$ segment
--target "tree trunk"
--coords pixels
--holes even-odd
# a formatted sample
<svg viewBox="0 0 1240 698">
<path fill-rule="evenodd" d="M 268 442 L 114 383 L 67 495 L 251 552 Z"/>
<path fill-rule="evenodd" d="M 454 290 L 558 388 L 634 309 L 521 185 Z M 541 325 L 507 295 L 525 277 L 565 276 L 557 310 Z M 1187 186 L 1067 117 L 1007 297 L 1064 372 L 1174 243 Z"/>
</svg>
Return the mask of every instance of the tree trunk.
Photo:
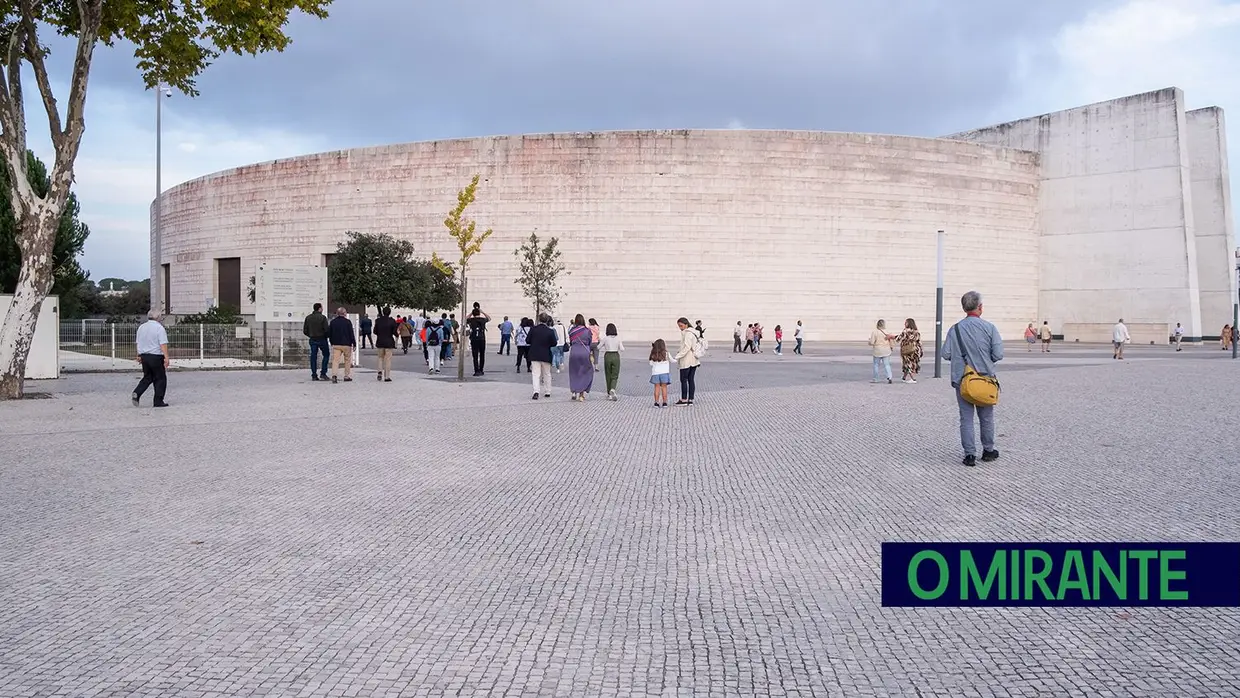
<svg viewBox="0 0 1240 698">
<path fill-rule="evenodd" d="M 461 314 L 462 322 L 467 317 L 466 310 L 468 301 L 467 296 L 467 285 L 465 273 L 465 266 L 462 264 L 461 273 L 461 285 L 462 295 L 461 308 L 462 312 Z M 464 359 L 465 353 L 462 346 L 463 341 L 457 343 L 458 359 L 458 381 L 464 381 Z M 464 334 L 460 335 L 464 338 Z"/>
<path fill-rule="evenodd" d="M 50 290 L 52 282 L 52 258 L 59 217 L 52 208 L 43 202 L 37 202 L 33 212 L 22 217 L 16 237 L 22 261 L 13 300 L 0 332 L 0 399 L 19 399 L 23 397 L 25 367 L 42 305 Z"/>
</svg>

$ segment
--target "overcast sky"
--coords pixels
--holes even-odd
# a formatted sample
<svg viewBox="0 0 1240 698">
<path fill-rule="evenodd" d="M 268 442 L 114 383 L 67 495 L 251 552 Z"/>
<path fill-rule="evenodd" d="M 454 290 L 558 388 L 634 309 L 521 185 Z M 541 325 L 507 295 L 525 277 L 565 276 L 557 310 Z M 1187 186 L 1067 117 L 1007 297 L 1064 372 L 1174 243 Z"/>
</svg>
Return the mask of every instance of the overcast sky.
<svg viewBox="0 0 1240 698">
<path fill-rule="evenodd" d="M 192 178 L 249 163 L 339 148 L 480 135 L 652 128 L 788 128 L 935 136 L 1169 86 L 1184 88 L 1189 108 L 1216 105 L 1228 110 L 1233 125 L 1240 122 L 1240 0 L 1043 0 L 1035 2 L 980 0 L 632 0 L 622 3 L 513 0 L 337 0 L 327 21 L 297 17 L 288 28 L 294 43 L 282 54 L 222 59 L 201 76 L 196 100 L 176 94 L 164 104 L 163 185 L 165 189 Z M 94 277 L 148 277 L 149 206 L 154 194 L 154 94 L 143 89 L 130 48 L 97 49 L 87 104 L 87 129 L 78 161 L 76 190 L 91 231 L 84 262 Z M 50 163 L 46 126 L 32 82 L 28 94 L 31 146 Z M 65 44 L 54 43 L 62 104 L 69 58 Z M 1232 172 L 1240 172 L 1240 135 L 1231 128 Z"/>
</svg>

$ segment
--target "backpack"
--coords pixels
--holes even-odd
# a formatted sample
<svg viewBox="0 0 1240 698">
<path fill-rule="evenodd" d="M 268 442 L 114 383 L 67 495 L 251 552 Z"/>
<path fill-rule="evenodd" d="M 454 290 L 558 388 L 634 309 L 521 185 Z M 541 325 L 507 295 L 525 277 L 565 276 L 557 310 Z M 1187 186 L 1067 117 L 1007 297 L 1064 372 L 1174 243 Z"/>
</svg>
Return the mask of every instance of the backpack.
<svg viewBox="0 0 1240 698">
<path fill-rule="evenodd" d="M 708 350 L 708 344 L 704 337 L 694 332 L 694 334 L 696 341 L 692 349 L 692 352 L 695 357 L 700 360 L 705 356 Z"/>
<path fill-rule="evenodd" d="M 426 338 L 425 343 L 429 346 L 437 346 L 440 344 L 442 336 L 442 330 L 438 327 L 430 327 L 428 326 L 426 330 Z"/>
<path fill-rule="evenodd" d="M 470 323 L 470 336 L 471 340 L 485 340 L 485 324 L 481 321 Z"/>
</svg>

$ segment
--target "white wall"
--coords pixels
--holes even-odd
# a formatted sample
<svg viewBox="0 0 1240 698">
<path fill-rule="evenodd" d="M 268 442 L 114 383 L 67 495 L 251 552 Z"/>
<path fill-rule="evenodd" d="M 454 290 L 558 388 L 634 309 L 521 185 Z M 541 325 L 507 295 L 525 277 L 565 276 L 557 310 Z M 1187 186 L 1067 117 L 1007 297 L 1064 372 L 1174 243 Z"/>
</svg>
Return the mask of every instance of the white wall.
<svg viewBox="0 0 1240 698">
<path fill-rule="evenodd" d="M 1128 323 L 1182 324 L 1192 338 L 1202 335 L 1198 266 L 1183 93 L 1177 88 L 1166 89 L 947 136 L 951 138 L 1039 152 L 1041 157 L 1042 183 L 1040 313 L 1055 328 L 1067 323 L 1112 324 L 1121 317 Z"/>
<path fill-rule="evenodd" d="M 32 342 L 26 365 L 25 379 L 59 379 L 59 316 L 58 312 L 59 300 L 57 296 L 50 296 L 44 300 L 36 326 L 35 335 Z M 13 295 L 0 295 L 0 325 L 4 324 L 13 299 Z"/>
<path fill-rule="evenodd" d="M 1204 336 L 1213 337 L 1219 335 L 1224 324 L 1231 324 L 1233 316 L 1233 304 L 1236 298 L 1234 250 L 1236 246 L 1223 110 L 1217 106 L 1186 112 L 1194 221 Z"/>
<path fill-rule="evenodd" d="M 178 185 L 163 194 L 163 261 L 172 264 L 172 308 L 179 312 L 196 311 L 213 290 L 213 259 L 241 256 L 244 279 L 261 259 L 319 260 L 352 230 L 391 234 L 412 240 L 417 255 L 457 258 L 442 221 L 473 173 L 484 177 L 468 215 L 495 231 L 470 268 L 469 292 L 494 317 L 532 315 L 532 304 L 520 295 L 514 251 L 536 228 L 540 237 L 557 236 L 568 272 L 558 316 L 584 315 L 617 324 L 624 336 L 638 340 L 672 336 L 678 315 L 702 320 L 715 341 L 727 342 L 736 320 L 790 328 L 801 318 L 809 340 L 862 341 L 880 317 L 894 323 L 911 316 L 933 332 L 936 229 L 948 230 L 945 266 L 949 319 L 961 294 L 976 287 L 987 299 L 988 317 L 1014 338 L 1036 315 L 1038 279 L 1038 159 L 1031 153 L 947 140 L 841 133 L 730 130 L 585 133 L 463 139 L 325 153 L 239 168 Z"/>
</svg>

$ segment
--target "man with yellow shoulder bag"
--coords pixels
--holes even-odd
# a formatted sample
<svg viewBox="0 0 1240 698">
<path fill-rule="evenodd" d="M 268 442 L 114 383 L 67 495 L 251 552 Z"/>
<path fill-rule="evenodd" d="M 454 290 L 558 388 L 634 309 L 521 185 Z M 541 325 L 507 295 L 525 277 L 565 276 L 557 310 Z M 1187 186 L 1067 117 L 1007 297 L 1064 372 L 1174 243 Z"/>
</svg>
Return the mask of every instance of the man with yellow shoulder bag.
<svg viewBox="0 0 1240 698">
<path fill-rule="evenodd" d="M 950 363 L 951 386 L 956 390 L 959 410 L 961 444 L 964 452 L 963 465 L 975 466 L 977 461 L 974 422 L 975 413 L 980 426 L 982 447 L 981 461 L 989 463 L 1000 456 L 995 444 L 994 410 L 999 400 L 1000 388 L 994 365 L 1003 359 L 1002 338 L 993 324 L 981 318 L 983 307 L 981 295 L 976 291 L 969 291 L 962 296 L 961 303 L 966 316 L 949 329 L 941 350 Z"/>
</svg>

